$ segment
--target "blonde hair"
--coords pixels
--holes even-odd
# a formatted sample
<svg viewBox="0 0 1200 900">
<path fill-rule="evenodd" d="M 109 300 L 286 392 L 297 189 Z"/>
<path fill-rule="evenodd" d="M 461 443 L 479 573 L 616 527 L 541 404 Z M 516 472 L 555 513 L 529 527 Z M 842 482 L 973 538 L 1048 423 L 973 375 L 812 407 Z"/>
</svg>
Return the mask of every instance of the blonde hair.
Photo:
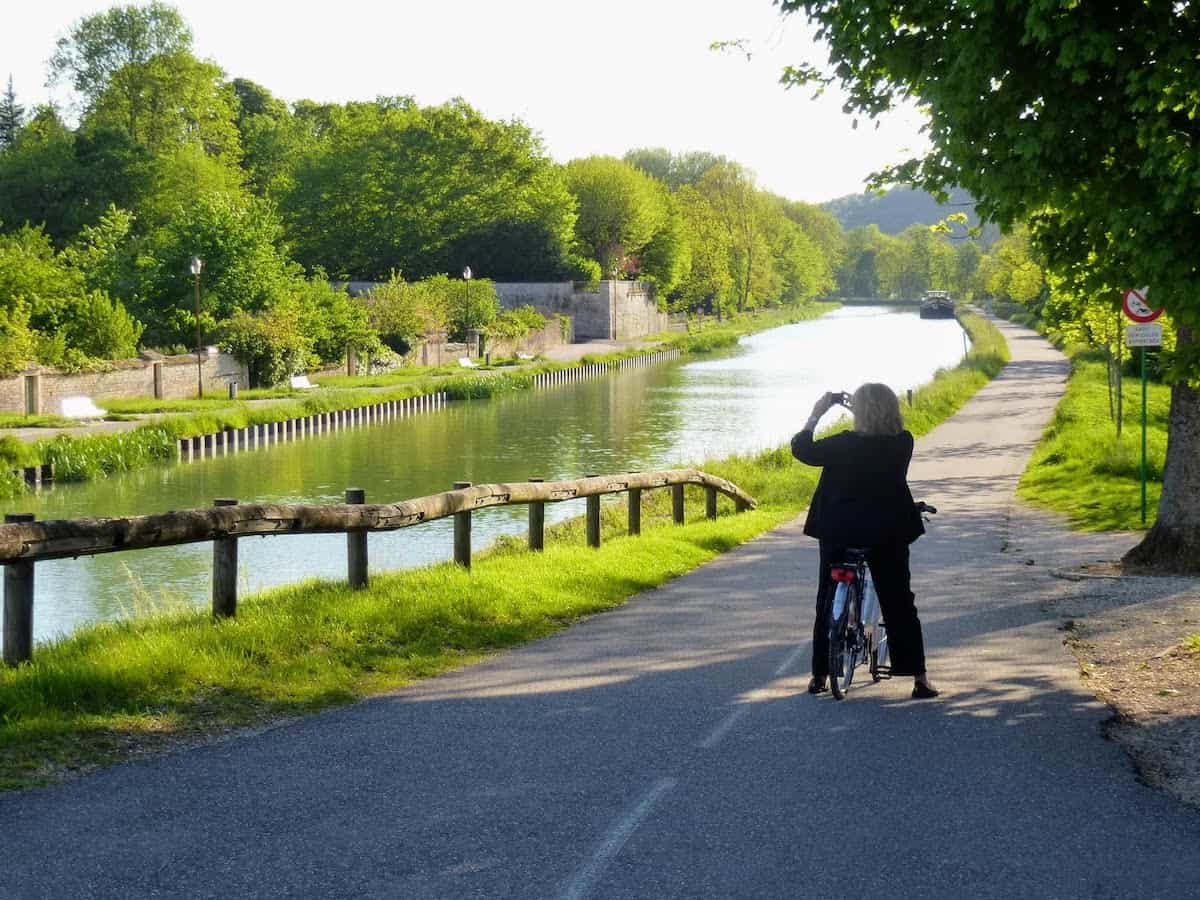
<svg viewBox="0 0 1200 900">
<path fill-rule="evenodd" d="M 879 383 L 867 383 L 860 386 L 853 394 L 852 407 L 854 418 L 854 430 L 859 433 L 869 435 L 898 435 L 903 429 L 903 423 L 896 394 L 886 385 Z"/>
</svg>

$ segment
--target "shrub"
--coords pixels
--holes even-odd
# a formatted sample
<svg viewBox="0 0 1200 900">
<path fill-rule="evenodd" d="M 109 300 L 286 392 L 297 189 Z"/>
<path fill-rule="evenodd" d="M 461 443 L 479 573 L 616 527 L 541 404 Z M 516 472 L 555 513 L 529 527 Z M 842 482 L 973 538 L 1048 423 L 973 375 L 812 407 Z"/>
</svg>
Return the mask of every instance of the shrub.
<svg viewBox="0 0 1200 900">
<path fill-rule="evenodd" d="M 396 275 L 385 284 L 375 287 L 365 297 L 363 303 L 369 324 L 386 347 L 403 354 L 416 343 L 425 330 L 426 322 L 420 303 L 419 292 Z"/>
<path fill-rule="evenodd" d="M 66 328 L 68 344 L 88 356 L 99 359 L 123 359 L 135 356 L 140 338 L 145 327 L 130 315 L 119 300 L 110 300 L 104 292 L 94 291 L 86 295 L 75 307 L 74 314 Z"/>
<path fill-rule="evenodd" d="M 22 301 L 16 300 L 10 309 L 0 308 L 0 374 L 14 374 L 22 370 L 35 355 L 36 349 L 35 335 L 29 327 L 29 309 Z"/>
<path fill-rule="evenodd" d="M 285 300 L 266 312 L 254 314 L 239 311 L 222 324 L 221 348 L 234 355 L 247 366 L 252 386 L 277 384 L 296 372 L 305 370 L 312 354 L 312 340 L 305 332 L 302 312 L 294 300 Z"/>
<path fill-rule="evenodd" d="M 545 327 L 546 318 L 530 305 L 525 305 L 516 309 L 501 311 L 486 329 L 487 334 L 492 337 L 513 340 L 519 340 L 534 331 L 540 330 Z"/>
<path fill-rule="evenodd" d="M 293 292 L 304 318 L 304 330 L 312 341 L 312 349 L 322 362 L 335 362 L 343 358 L 347 347 L 351 346 L 360 351 L 373 352 L 381 347 L 379 334 L 370 320 L 368 310 L 364 304 L 350 297 L 345 289 L 334 288 L 319 271 L 311 280 L 298 282 Z"/>
</svg>

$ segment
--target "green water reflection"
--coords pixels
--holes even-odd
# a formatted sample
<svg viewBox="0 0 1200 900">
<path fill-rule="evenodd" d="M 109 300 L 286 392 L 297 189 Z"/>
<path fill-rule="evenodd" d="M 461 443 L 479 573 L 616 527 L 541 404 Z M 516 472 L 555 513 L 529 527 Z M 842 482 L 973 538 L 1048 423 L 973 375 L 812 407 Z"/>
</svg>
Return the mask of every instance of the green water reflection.
<svg viewBox="0 0 1200 900">
<path fill-rule="evenodd" d="M 195 463 L 156 467 L 81 485 L 63 486 L 4 510 L 35 512 L 39 518 L 130 515 L 210 505 L 215 497 L 233 497 L 245 502 L 331 502 L 341 500 L 347 487 L 365 488 L 368 502 L 387 502 L 446 490 L 456 481 L 485 482 L 578 477 L 589 474 L 653 469 L 781 444 L 799 427 L 816 397 L 826 390 L 851 389 L 865 380 L 883 380 L 899 390 L 926 382 L 937 368 L 955 364 L 963 353 L 962 332 L 953 320 L 921 320 L 913 313 L 850 307 L 819 320 L 779 328 L 746 338 L 737 352 L 717 359 L 630 369 L 587 380 L 491 400 L 452 404 L 435 412 Z M 36 578 L 35 634 L 40 640 L 88 621 L 116 617 L 171 603 L 206 603 L 210 588 L 211 547 L 195 545 L 38 564 Z M 345 537 L 338 535 L 244 538 L 239 544 L 241 589 L 252 590 L 314 576 L 345 577 Z M 452 523 L 443 521 L 369 538 L 372 569 L 400 568 L 448 558 L 452 548 Z M 481 548 L 499 534 L 524 532 L 525 507 L 491 509 L 475 515 L 474 544 Z M 548 507 L 548 521 L 583 513 L 582 500 Z"/>
</svg>

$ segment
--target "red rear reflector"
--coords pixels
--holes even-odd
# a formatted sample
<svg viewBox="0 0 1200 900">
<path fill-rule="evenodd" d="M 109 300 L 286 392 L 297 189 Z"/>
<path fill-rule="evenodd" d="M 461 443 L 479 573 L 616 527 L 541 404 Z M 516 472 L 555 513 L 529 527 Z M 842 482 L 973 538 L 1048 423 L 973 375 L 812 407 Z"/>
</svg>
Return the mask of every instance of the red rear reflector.
<svg viewBox="0 0 1200 900">
<path fill-rule="evenodd" d="M 853 569 L 837 568 L 831 568 L 831 576 L 834 581 L 847 583 L 855 581 L 856 574 Z"/>
</svg>

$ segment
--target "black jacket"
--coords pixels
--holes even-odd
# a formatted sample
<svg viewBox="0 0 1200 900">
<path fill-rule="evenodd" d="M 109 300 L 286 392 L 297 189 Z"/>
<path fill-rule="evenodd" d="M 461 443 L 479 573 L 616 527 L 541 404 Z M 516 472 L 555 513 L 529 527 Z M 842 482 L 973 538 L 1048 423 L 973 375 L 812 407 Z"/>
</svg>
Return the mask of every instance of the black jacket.
<svg viewBox="0 0 1200 900">
<path fill-rule="evenodd" d="M 795 458 L 810 465 L 822 467 L 822 472 L 810 506 L 804 529 L 805 534 L 843 546 L 866 547 L 900 543 L 907 545 L 924 533 L 923 522 L 915 507 L 906 479 L 914 445 L 913 437 L 907 430 L 895 435 L 864 435 L 848 430 L 815 442 L 812 430 L 803 430 L 792 437 L 791 448 Z"/>
</svg>

